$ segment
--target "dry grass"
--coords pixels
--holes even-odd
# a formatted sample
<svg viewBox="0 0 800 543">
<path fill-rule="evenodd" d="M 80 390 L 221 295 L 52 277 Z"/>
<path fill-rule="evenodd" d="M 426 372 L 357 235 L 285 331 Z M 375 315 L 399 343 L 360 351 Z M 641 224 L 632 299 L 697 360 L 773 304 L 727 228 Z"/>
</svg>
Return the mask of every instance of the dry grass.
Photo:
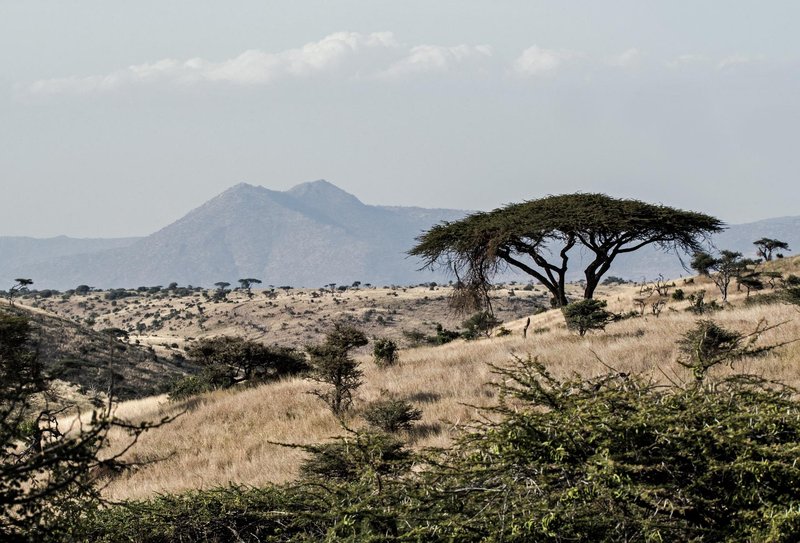
<svg viewBox="0 0 800 543">
<path fill-rule="evenodd" d="M 689 303 L 671 302 L 658 319 L 651 315 L 610 324 L 606 331 L 581 338 L 565 329 L 560 312 L 552 311 L 533 317 L 527 340 L 521 338 L 522 319 L 507 324 L 514 334 L 467 343 L 460 340 L 443 346 L 402 350 L 400 365 L 384 370 L 376 368 L 365 354 L 361 356 L 365 384 L 359 392 L 359 403 L 348 425 L 359 426 L 358 410 L 367 401 L 390 394 L 410 399 L 425 413 L 418 430 L 407 437 L 415 447 L 447 446 L 456 431 L 480 415 L 474 406 L 493 403 L 494 389 L 487 384 L 496 378 L 489 365 L 505 365 L 517 357 L 538 357 L 555 375 L 566 376 L 577 372 L 585 376 L 598 375 L 611 369 L 648 374 L 657 380 L 690 380 L 690 376 L 674 362 L 677 356 L 676 339 L 693 327 L 698 317 L 683 310 Z M 269 442 L 316 443 L 343 432 L 324 404 L 307 393 L 313 385 L 297 378 L 240 391 L 213 393 L 185 404 L 168 404 L 163 396 L 120 405 L 118 414 L 135 420 L 154 419 L 187 408 L 187 413 L 168 426 L 148 432 L 130 454 L 130 458 L 141 461 L 163 460 L 137 468 L 110 482 L 105 492 L 114 499 L 150 496 L 155 493 L 236 483 L 254 485 L 292 480 L 296 475 L 302 452 Z M 712 318 L 725 327 L 749 333 L 762 318 L 772 324 L 787 323 L 763 335 L 763 343 L 780 343 L 800 338 L 800 316 L 795 308 L 786 305 L 744 306 L 742 294 L 735 294 L 732 308 L 714 314 Z M 790 344 L 763 358 L 738 362 L 734 370 L 755 373 L 800 387 L 800 344 Z M 605 287 L 598 297 L 607 298 L 612 311 L 632 310 L 632 299 L 641 296 L 638 286 Z M 711 300 L 712 289 L 703 280 L 682 287 L 688 292 L 705 287 Z"/>
<path fill-rule="evenodd" d="M 534 305 L 547 299 L 542 288 L 526 292 L 519 287 L 494 290 L 494 305 L 512 335 L 469 342 L 459 340 L 443 346 L 402 349 L 398 366 L 379 370 L 364 348 L 358 356 L 364 371 L 364 383 L 348 425 L 355 428 L 364 424 L 358 413 L 368 401 L 389 395 L 407 399 L 423 411 L 423 419 L 406 438 L 414 447 L 446 447 L 462 428 L 483 414 L 475 407 L 496 402 L 491 365 L 510 364 L 514 358 L 538 357 L 557 377 L 579 373 L 587 377 L 613 370 L 629 373 L 644 373 L 659 381 L 692 379 L 675 361 L 678 355 L 676 340 L 693 327 L 699 317 L 684 310 L 690 304 L 669 300 L 658 318 L 650 313 L 649 304 L 658 298 L 635 285 L 601 286 L 595 297 L 607 300 L 611 311 L 624 314 L 634 309 L 636 298 L 648 298 L 645 316 L 611 323 L 605 331 L 581 337 L 567 331 L 559 310 L 532 316 L 527 340 L 520 333 Z M 214 393 L 173 405 L 163 396 L 119 404 L 116 415 L 135 421 L 154 420 L 186 410 L 175 422 L 144 434 L 127 459 L 144 463 L 109 481 L 105 493 L 112 499 L 139 498 L 159 493 L 231 484 L 258 485 L 295 479 L 303 452 L 273 443 L 315 444 L 345 432 L 326 406 L 309 392 L 315 385 L 301 379 L 291 379 L 254 388 Z M 126 299 L 113 307 L 96 294 L 67 301 L 49 300 L 43 309 L 81 320 L 89 312 L 97 312 L 96 327 L 131 325 L 148 313 L 178 311 L 158 330 L 138 339 L 158 345 L 175 342 L 182 346 L 189 338 L 228 333 L 265 341 L 299 345 L 319 340 L 334 320 L 345 320 L 363 328 L 369 336 L 388 336 L 402 341 L 402 331 L 417 328 L 431 334 L 434 321 L 456 329 L 462 318 L 447 312 L 448 287 L 418 288 L 377 288 L 312 294 L 312 290 L 280 291 L 269 299 L 262 293 L 251 301 L 242 293 L 232 294 L 229 302 L 211 303 L 198 294 L 188 298 L 150 297 Z M 764 334 L 763 344 L 776 344 L 800 338 L 800 313 L 788 305 L 745 305 L 744 296 L 733 288 L 728 309 L 711 315 L 720 325 L 748 334 L 760 320 L 785 324 Z M 734 370 L 755 373 L 800 387 L 800 343 L 792 343 L 762 358 L 738 362 Z M 720 297 L 710 280 L 696 277 L 692 282 L 678 280 L 672 290 L 682 288 L 687 295 L 703 289 L 709 302 Z M 799 272 L 800 257 L 772 264 L 786 274 Z M 127 441 L 121 432 L 113 435 L 111 450 L 116 450 Z M 196 318 L 200 302 L 205 319 L 202 328 Z M 392 317 L 387 326 L 379 324 L 377 316 Z M 580 287 L 572 286 L 573 297 Z"/>
</svg>

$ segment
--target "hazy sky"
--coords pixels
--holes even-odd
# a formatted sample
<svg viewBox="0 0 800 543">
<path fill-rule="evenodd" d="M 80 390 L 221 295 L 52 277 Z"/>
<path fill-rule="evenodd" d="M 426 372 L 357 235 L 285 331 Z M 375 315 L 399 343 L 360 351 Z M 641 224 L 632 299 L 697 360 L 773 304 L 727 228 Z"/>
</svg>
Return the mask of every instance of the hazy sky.
<svg viewBox="0 0 800 543">
<path fill-rule="evenodd" d="M 151 234 L 240 180 L 280 190 L 323 177 L 371 204 L 484 209 L 556 192 L 597 191 L 708 212 L 732 223 L 800 213 L 800 1 L 621 1 L 447 0 L 228 1 L 0 0 L 0 235 L 106 237 Z"/>
</svg>

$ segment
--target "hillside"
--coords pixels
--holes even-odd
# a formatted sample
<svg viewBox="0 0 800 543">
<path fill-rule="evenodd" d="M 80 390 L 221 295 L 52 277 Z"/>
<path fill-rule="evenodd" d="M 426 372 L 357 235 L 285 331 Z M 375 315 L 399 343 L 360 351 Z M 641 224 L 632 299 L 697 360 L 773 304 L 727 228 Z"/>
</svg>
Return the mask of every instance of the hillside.
<svg viewBox="0 0 800 543">
<path fill-rule="evenodd" d="M 576 372 L 588 377 L 606 373 L 610 369 L 621 374 L 643 373 L 657 382 L 692 382 L 692 374 L 674 362 L 678 356 L 677 341 L 701 318 L 686 310 L 691 302 L 670 300 L 660 315 L 646 314 L 610 324 L 604 332 L 592 333 L 583 338 L 565 328 L 560 311 L 548 311 L 533 316 L 527 340 L 520 335 L 525 319 L 506 323 L 512 335 L 468 342 L 460 340 L 441 346 L 402 349 L 398 367 L 378 369 L 364 350 L 358 358 L 364 371 L 364 386 L 359 390 L 356 408 L 346 423 L 350 428 L 364 425 L 360 415 L 368 401 L 388 397 L 405 398 L 424 412 L 421 423 L 403 437 L 415 447 L 447 446 L 455 435 L 486 414 L 475 407 L 495 404 L 497 392 L 489 383 L 497 379 L 490 365 L 505 365 L 517 358 L 537 358 L 557 377 L 566 377 Z M 131 459 L 142 461 L 167 458 L 111 480 L 107 492 L 114 498 L 145 497 L 155 493 L 235 483 L 252 485 L 293 480 L 303 453 L 269 443 L 319 443 L 344 432 L 325 405 L 308 393 L 314 385 L 298 377 L 253 388 L 211 393 L 187 403 L 170 404 L 163 396 L 122 404 L 117 412 L 134 420 L 156 419 L 189 407 L 190 411 L 169 427 L 149 432 L 131 452 Z M 800 319 L 795 308 L 781 303 L 746 303 L 744 292 L 733 292 L 728 308 L 702 316 L 744 334 L 752 332 L 758 321 L 782 325 L 762 335 L 761 344 L 789 343 L 761 358 L 742 360 L 718 371 L 753 373 L 799 386 L 800 343 L 790 343 L 800 337 Z M 640 286 L 622 285 L 604 287 L 598 296 L 609 301 L 609 308 L 618 313 L 629 313 L 642 293 Z M 718 297 L 713 286 L 707 279 L 695 278 L 675 285 L 689 295 L 705 289 L 708 303 Z M 798 273 L 799 259 L 786 259 L 784 272 Z"/>
<path fill-rule="evenodd" d="M 112 385 L 115 398 L 122 400 L 145 397 L 161 392 L 171 380 L 186 374 L 185 366 L 175 361 L 159 356 L 145 345 L 127 343 L 107 334 L 60 317 L 47 311 L 19 306 L 9 307 L 5 299 L 0 304 L 0 311 L 11 312 L 25 316 L 31 322 L 36 349 L 48 372 L 57 379 L 62 402 L 76 402 L 81 405 L 87 405 L 96 400 L 102 401 L 107 395 Z"/>
</svg>

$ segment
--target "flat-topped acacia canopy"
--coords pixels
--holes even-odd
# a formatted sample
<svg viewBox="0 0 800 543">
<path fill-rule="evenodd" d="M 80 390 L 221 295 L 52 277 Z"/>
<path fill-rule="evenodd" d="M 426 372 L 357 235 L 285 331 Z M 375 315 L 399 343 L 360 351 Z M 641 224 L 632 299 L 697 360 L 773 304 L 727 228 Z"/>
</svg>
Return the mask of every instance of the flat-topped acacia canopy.
<svg viewBox="0 0 800 543">
<path fill-rule="evenodd" d="M 711 234 L 722 230 L 724 224 L 713 216 L 635 200 L 613 198 L 603 194 L 576 193 L 548 197 L 513 204 L 488 212 L 474 213 L 459 221 L 440 223 L 420 236 L 409 254 L 422 258 L 425 268 L 450 268 L 459 280 L 456 301 L 470 301 L 465 305 L 475 305 L 485 299 L 486 288 L 496 272 L 508 265 L 529 274 L 549 289 L 557 306 L 565 306 L 568 302 L 565 292 L 567 266 L 571 250 L 582 245 L 594 255 L 584 270 L 586 282 L 583 298 L 590 299 L 600 281 L 617 255 L 634 251 L 651 244 L 665 250 L 680 250 L 692 253 L 701 249 L 701 242 Z"/>
</svg>

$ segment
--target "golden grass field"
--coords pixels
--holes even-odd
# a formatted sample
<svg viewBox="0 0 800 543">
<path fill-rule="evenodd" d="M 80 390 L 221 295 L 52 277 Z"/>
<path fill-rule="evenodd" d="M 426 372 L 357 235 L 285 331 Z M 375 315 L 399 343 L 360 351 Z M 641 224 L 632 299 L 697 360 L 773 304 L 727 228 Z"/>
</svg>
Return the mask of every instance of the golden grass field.
<svg viewBox="0 0 800 543">
<path fill-rule="evenodd" d="M 527 313 L 521 312 L 512 321 L 508 287 L 494 292 L 494 306 L 503 308 L 510 335 L 467 342 L 460 339 L 442 346 L 401 349 L 399 365 L 381 370 L 372 362 L 368 345 L 357 353 L 364 375 L 354 409 L 345 423 L 353 429 L 365 426 L 358 413 L 368 401 L 389 396 L 406 399 L 423 411 L 423 419 L 404 437 L 414 448 L 445 447 L 466 426 L 486 415 L 479 407 L 497 402 L 492 367 L 513 363 L 514 358 L 537 357 L 556 376 L 582 375 L 588 377 L 612 371 L 644 374 L 657 381 L 689 382 L 692 376 L 675 361 L 679 357 L 676 341 L 694 326 L 699 317 L 684 310 L 690 303 L 669 301 L 658 317 L 648 310 L 654 299 L 635 285 L 602 286 L 594 297 L 607 300 L 611 311 L 620 313 L 632 311 L 635 299 L 648 298 L 644 315 L 610 324 L 604 332 L 591 332 L 582 338 L 566 329 L 561 311 L 553 310 L 532 316 L 527 340 L 521 336 Z M 147 432 L 127 454 L 125 459 L 143 464 L 108 480 L 104 492 L 109 499 L 143 498 L 160 493 L 233 484 L 257 485 L 286 482 L 296 477 L 304 452 L 274 443 L 315 444 L 346 432 L 324 403 L 307 393 L 317 385 L 299 377 L 254 387 L 210 393 L 184 402 L 170 403 L 164 395 L 117 404 L 116 416 L 133 421 L 156 420 L 183 412 L 173 423 Z M 419 288 L 360 290 L 311 298 L 310 291 L 283 293 L 269 301 L 292 309 L 259 321 L 264 299 L 249 300 L 240 292 L 229 302 L 207 305 L 212 316 L 201 331 L 193 323 L 174 324 L 168 339 L 185 344 L 188 336 L 234 334 L 258 338 L 254 325 L 280 331 L 279 339 L 296 333 L 295 346 L 321 339 L 327 323 L 371 309 L 393 315 L 393 324 L 379 327 L 373 320 L 353 319 L 367 329 L 368 335 L 401 338 L 403 329 L 420 328 L 429 333 L 433 321 L 455 328 L 462 318 L 449 314 L 446 305 L 447 287 Z M 788 304 L 744 305 L 745 294 L 732 287 L 728 307 L 710 316 L 722 326 L 749 334 L 760 321 L 782 325 L 763 334 L 761 344 L 790 343 L 761 358 L 741 361 L 721 372 L 745 371 L 800 387 L 800 342 L 800 311 Z M 720 296 L 709 279 L 695 278 L 690 285 L 681 280 L 674 282 L 688 294 L 704 288 L 707 302 Z M 95 327 L 121 324 L 127 311 L 135 311 L 126 304 L 115 313 L 99 315 Z M 543 299 L 542 288 L 523 292 L 517 284 L 513 298 Z M 800 258 L 781 261 L 784 273 L 798 273 Z M 127 437 L 121 432 L 113 434 L 109 454 L 127 442 Z M 139 340 L 160 343 L 166 335 L 159 333 Z M 304 304 L 314 306 L 313 316 L 300 310 Z M 161 304 L 188 302 L 165 299 Z M 239 326 L 244 314 L 249 325 Z"/>
<path fill-rule="evenodd" d="M 658 318 L 650 314 L 610 324 L 604 332 L 589 333 L 583 338 L 566 330 L 560 311 L 550 311 L 533 316 L 527 340 L 520 335 L 525 318 L 504 323 L 513 335 L 466 342 L 461 339 L 443 346 L 402 349 L 399 365 L 386 369 L 377 368 L 364 348 L 358 357 L 365 374 L 354 411 L 345 424 L 356 428 L 364 425 L 357 412 L 368 401 L 389 395 L 407 399 L 423 410 L 423 420 L 405 437 L 414 448 L 446 447 L 461 429 L 484 414 L 474 406 L 486 406 L 496 402 L 491 365 L 509 365 L 515 357 L 537 357 L 556 376 L 601 374 L 613 370 L 646 374 L 658 381 L 690 381 L 691 375 L 677 364 L 676 340 L 694 326 L 699 317 L 685 311 L 688 302 L 669 302 Z M 133 421 L 153 420 L 185 411 L 175 422 L 146 433 L 127 455 L 127 459 L 146 463 L 108 481 L 104 494 L 111 499 L 141 498 L 160 493 L 233 484 L 257 485 L 290 481 L 296 476 L 303 452 L 272 443 L 318 444 L 345 431 L 322 402 L 307 392 L 315 385 L 302 379 L 296 378 L 240 390 L 215 392 L 185 402 L 171 403 L 163 396 L 119 404 L 115 414 Z M 762 335 L 762 344 L 790 342 L 800 338 L 800 314 L 796 307 L 783 304 L 744 306 L 744 293 L 733 290 L 729 307 L 711 316 L 722 326 L 749 334 L 761 320 L 781 326 Z M 734 367 L 718 370 L 754 373 L 800 387 L 800 343 L 791 343 L 761 358 L 739 361 Z M 633 310 L 633 300 L 641 296 L 640 287 L 624 285 L 603 288 L 596 297 L 608 300 L 610 309 L 619 312 Z M 717 298 L 714 285 L 698 278 L 692 285 L 677 284 L 688 293 L 706 288 L 706 300 Z M 112 436 L 112 450 L 126 441 L 122 433 Z M 783 264 L 796 271 L 800 260 Z"/>
</svg>

